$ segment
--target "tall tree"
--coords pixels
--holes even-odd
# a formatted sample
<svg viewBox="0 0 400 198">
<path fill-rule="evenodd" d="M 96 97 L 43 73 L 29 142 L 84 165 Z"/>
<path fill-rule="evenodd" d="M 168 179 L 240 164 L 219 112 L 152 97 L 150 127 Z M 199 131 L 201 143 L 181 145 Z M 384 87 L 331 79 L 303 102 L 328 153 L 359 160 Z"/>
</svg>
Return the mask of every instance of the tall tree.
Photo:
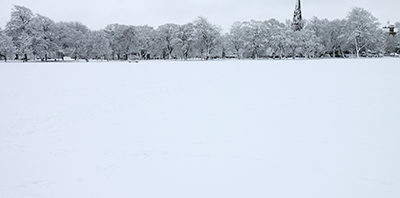
<svg viewBox="0 0 400 198">
<path fill-rule="evenodd" d="M 269 46 L 272 50 L 272 55 L 274 59 L 277 56 L 282 59 L 284 54 L 285 44 L 284 45 L 286 35 L 285 34 L 285 24 L 278 21 L 274 19 L 270 19 L 272 20 L 265 21 L 265 23 L 269 32 L 268 41 L 269 39 Z"/>
<path fill-rule="evenodd" d="M 36 15 L 28 26 L 32 31 L 31 46 L 33 55 L 39 57 L 43 62 L 43 60 L 47 61 L 49 56 L 55 57 L 58 46 L 57 47 L 56 36 L 57 32 L 55 22 L 49 18 L 41 15 Z"/>
<path fill-rule="evenodd" d="M 198 19 L 194 21 L 195 32 L 197 36 L 198 40 L 198 45 L 202 55 L 202 58 L 208 60 L 220 41 L 221 33 L 221 29 L 218 27 L 210 23 L 206 18 L 200 17 Z"/>
<path fill-rule="evenodd" d="M 288 20 L 286 23 L 285 33 L 285 37 L 284 44 L 286 46 L 287 50 L 287 56 L 291 56 L 294 60 L 296 58 L 297 54 L 297 50 L 302 46 L 301 41 L 302 37 L 302 33 L 299 31 L 294 31 L 292 27 L 292 25 Z"/>
<path fill-rule="evenodd" d="M 367 50 L 364 49 L 377 47 L 377 44 L 382 46 L 383 37 L 382 31 L 379 27 L 379 23 L 377 19 L 369 12 L 361 8 L 353 8 L 350 12 L 347 17 L 347 25 L 346 23 L 347 30 L 347 34 L 348 42 L 349 46 L 353 48 L 355 53 L 357 57 L 360 57 L 360 53 Z"/>
<path fill-rule="evenodd" d="M 396 31 L 395 40 L 396 46 L 396 50 L 394 50 L 398 53 L 400 53 L 400 22 L 396 22 L 395 25 Z"/>
<path fill-rule="evenodd" d="M 118 44 L 117 38 L 118 30 L 120 26 L 119 24 L 109 24 L 111 25 L 107 25 L 103 31 L 105 32 L 105 35 L 109 42 L 109 45 L 112 51 L 112 55 L 111 56 L 114 61 L 116 55 L 118 60 L 120 59 L 120 48 Z"/>
<path fill-rule="evenodd" d="M 332 57 L 336 57 L 340 56 L 341 57 L 345 57 L 344 52 L 347 40 L 346 35 L 346 20 L 342 19 L 335 19 L 337 20 L 330 21 L 328 25 L 328 40 L 326 48 L 328 48 L 330 53 L 332 54 Z"/>
<path fill-rule="evenodd" d="M 307 25 L 305 28 L 309 31 L 313 33 L 311 39 L 312 40 L 314 40 L 320 44 L 320 47 L 316 49 L 315 53 L 318 53 L 315 55 L 319 56 L 322 56 L 329 53 L 331 49 L 330 45 L 329 47 L 331 29 L 329 28 L 330 24 L 329 20 L 325 19 L 320 19 L 316 17 L 313 17 L 309 22 L 308 20 Z"/>
<path fill-rule="evenodd" d="M 86 47 L 88 40 L 88 35 L 90 31 L 86 26 L 78 22 L 73 22 L 68 24 L 70 28 L 70 35 L 72 38 L 72 47 L 71 45 L 72 50 L 70 54 L 70 56 L 74 58 L 75 60 L 80 59 L 84 59 L 88 62 L 88 54 L 86 48 Z"/>
<path fill-rule="evenodd" d="M 122 30 L 120 37 L 117 39 L 119 39 L 119 43 L 122 47 L 122 51 L 124 55 L 124 59 L 127 60 L 129 59 L 129 55 L 133 54 L 138 51 L 138 41 L 137 32 L 134 26 L 125 26 Z"/>
<path fill-rule="evenodd" d="M 111 54 L 111 49 L 108 41 L 103 31 L 90 31 L 88 35 L 88 41 L 86 45 L 86 49 L 88 56 L 88 58 L 95 59 L 104 59 L 108 60 Z"/>
<path fill-rule="evenodd" d="M 73 52 L 74 48 L 73 49 L 75 39 L 72 34 L 73 30 L 72 25 L 71 23 L 63 22 L 59 22 L 57 23 L 56 24 L 56 38 L 55 42 L 56 42 L 58 47 L 57 52 L 57 56 L 63 60 L 65 56 L 71 56 L 72 52 Z"/>
<path fill-rule="evenodd" d="M 6 35 L 5 32 L 0 29 L 0 57 L 4 58 L 5 61 L 7 61 L 7 58 L 11 56 L 14 53 L 15 49 L 12 40 L 12 38 Z"/>
<path fill-rule="evenodd" d="M 130 54 L 137 53 L 139 41 L 138 40 L 138 34 L 137 29 L 133 26 L 129 26 L 117 24 L 111 24 L 113 25 L 108 25 L 104 30 L 106 34 L 105 35 L 109 42 L 110 42 L 110 46 L 112 50 L 112 53 L 113 59 L 116 55 L 118 60 L 123 59 L 128 60 Z"/>
<path fill-rule="evenodd" d="M 28 60 L 28 56 L 32 51 L 31 46 L 32 48 L 32 31 L 29 26 L 34 16 L 31 10 L 25 7 L 21 6 L 15 5 L 11 13 L 11 17 L 10 21 L 6 24 L 6 34 L 11 37 L 14 44 L 17 49 L 16 59 L 19 59 L 19 53 L 24 55 L 23 59 L 26 61 Z"/>
<path fill-rule="evenodd" d="M 242 22 L 235 22 L 231 27 L 228 36 L 226 37 L 228 46 L 235 54 L 238 59 L 240 59 L 242 58 L 242 54 L 245 47 L 245 41 L 246 35 L 244 31 L 243 24 Z"/>
<path fill-rule="evenodd" d="M 175 24 L 166 24 L 158 27 L 157 32 L 157 36 L 160 46 L 161 49 L 163 53 L 163 58 L 165 59 L 168 55 L 168 59 L 172 59 L 173 55 L 172 54 L 174 49 L 178 42 L 177 35 L 178 30 L 179 26 Z"/>
<path fill-rule="evenodd" d="M 196 40 L 195 35 L 195 29 L 193 23 L 189 23 L 187 24 L 186 24 L 179 26 L 176 36 L 177 40 L 177 47 L 180 49 L 180 53 L 183 58 L 183 59 L 187 60 L 189 57 L 189 55 L 192 50 L 195 40 Z"/>
<path fill-rule="evenodd" d="M 267 36 L 268 32 L 265 23 L 264 23 L 260 21 L 251 20 L 250 22 L 245 22 L 243 23 L 244 27 L 244 32 L 246 36 L 245 39 L 245 44 L 246 48 L 250 54 L 249 54 L 251 58 L 256 59 L 260 56 L 262 51 L 266 49 L 267 43 Z"/>
<path fill-rule="evenodd" d="M 156 39 L 155 37 L 156 34 L 154 28 L 149 26 L 137 26 L 136 29 L 137 36 L 138 42 L 138 49 L 140 56 L 141 59 L 150 59 L 152 55 L 154 55 Z"/>
</svg>

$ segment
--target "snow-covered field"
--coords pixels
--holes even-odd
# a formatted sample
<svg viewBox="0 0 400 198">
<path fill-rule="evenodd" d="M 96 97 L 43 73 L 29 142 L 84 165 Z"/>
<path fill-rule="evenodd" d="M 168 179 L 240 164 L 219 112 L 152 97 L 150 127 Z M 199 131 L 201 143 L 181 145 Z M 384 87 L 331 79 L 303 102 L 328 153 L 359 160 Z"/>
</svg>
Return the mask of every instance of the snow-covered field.
<svg viewBox="0 0 400 198">
<path fill-rule="evenodd" d="M 249 61 L 212 61 L 208 62 L 150 61 L 136 64 L 123 62 L 95 63 L 0 63 L 0 198 L 7 198 L 180 198 L 400 198 L 400 59 L 380 59 Z"/>
</svg>

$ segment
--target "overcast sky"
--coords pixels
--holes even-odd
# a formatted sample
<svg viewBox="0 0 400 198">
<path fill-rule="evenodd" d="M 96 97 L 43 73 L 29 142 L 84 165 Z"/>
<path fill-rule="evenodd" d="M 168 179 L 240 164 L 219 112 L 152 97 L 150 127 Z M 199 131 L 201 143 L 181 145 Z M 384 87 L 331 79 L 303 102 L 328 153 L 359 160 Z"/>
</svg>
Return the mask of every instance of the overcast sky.
<svg viewBox="0 0 400 198">
<path fill-rule="evenodd" d="M 95 30 L 103 28 L 108 24 L 115 23 L 134 25 L 149 25 L 155 27 L 167 23 L 172 23 L 183 24 L 192 21 L 198 16 L 203 16 L 209 19 L 211 22 L 220 26 L 227 31 L 233 22 L 253 19 L 258 20 L 265 20 L 271 18 L 275 18 L 281 21 L 292 18 L 293 13 L 296 0 L 198 0 L 196 1 L 184 0 L 80 0 L 1 0 L 0 13 L 0 27 L 4 29 L 5 25 L 9 19 L 11 10 L 14 4 L 25 6 L 31 9 L 34 13 L 38 13 L 51 18 L 56 21 L 80 21 L 90 28 Z M 308 19 L 314 16 L 331 19 L 340 18 L 344 18 L 349 10 L 353 7 L 361 7 L 366 9 L 373 13 L 384 25 L 390 20 L 391 22 L 400 21 L 400 0 L 302 0 L 302 5 L 303 17 Z"/>
</svg>

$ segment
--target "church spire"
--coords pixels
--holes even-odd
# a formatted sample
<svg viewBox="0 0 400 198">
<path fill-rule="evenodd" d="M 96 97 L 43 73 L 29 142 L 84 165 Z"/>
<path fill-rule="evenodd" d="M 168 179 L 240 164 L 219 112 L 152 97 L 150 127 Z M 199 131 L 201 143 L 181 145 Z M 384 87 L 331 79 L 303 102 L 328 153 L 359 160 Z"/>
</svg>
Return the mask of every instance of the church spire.
<svg viewBox="0 0 400 198">
<path fill-rule="evenodd" d="M 295 10 L 294 13 L 293 21 L 292 25 L 294 30 L 296 31 L 300 31 L 303 27 L 302 18 L 301 8 L 301 4 L 300 0 L 298 0 L 296 4 Z"/>
</svg>

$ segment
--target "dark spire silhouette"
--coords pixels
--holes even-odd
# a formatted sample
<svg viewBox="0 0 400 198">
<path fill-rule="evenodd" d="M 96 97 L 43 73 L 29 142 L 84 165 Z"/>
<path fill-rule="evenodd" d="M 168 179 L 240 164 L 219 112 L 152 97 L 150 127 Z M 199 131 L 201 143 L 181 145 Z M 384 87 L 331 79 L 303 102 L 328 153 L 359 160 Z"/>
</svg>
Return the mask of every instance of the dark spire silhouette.
<svg viewBox="0 0 400 198">
<path fill-rule="evenodd" d="M 292 24 L 294 31 L 300 31 L 303 27 L 302 17 L 301 8 L 301 4 L 300 0 L 298 0 L 296 4 L 295 10 L 294 13 L 293 22 Z"/>
</svg>

